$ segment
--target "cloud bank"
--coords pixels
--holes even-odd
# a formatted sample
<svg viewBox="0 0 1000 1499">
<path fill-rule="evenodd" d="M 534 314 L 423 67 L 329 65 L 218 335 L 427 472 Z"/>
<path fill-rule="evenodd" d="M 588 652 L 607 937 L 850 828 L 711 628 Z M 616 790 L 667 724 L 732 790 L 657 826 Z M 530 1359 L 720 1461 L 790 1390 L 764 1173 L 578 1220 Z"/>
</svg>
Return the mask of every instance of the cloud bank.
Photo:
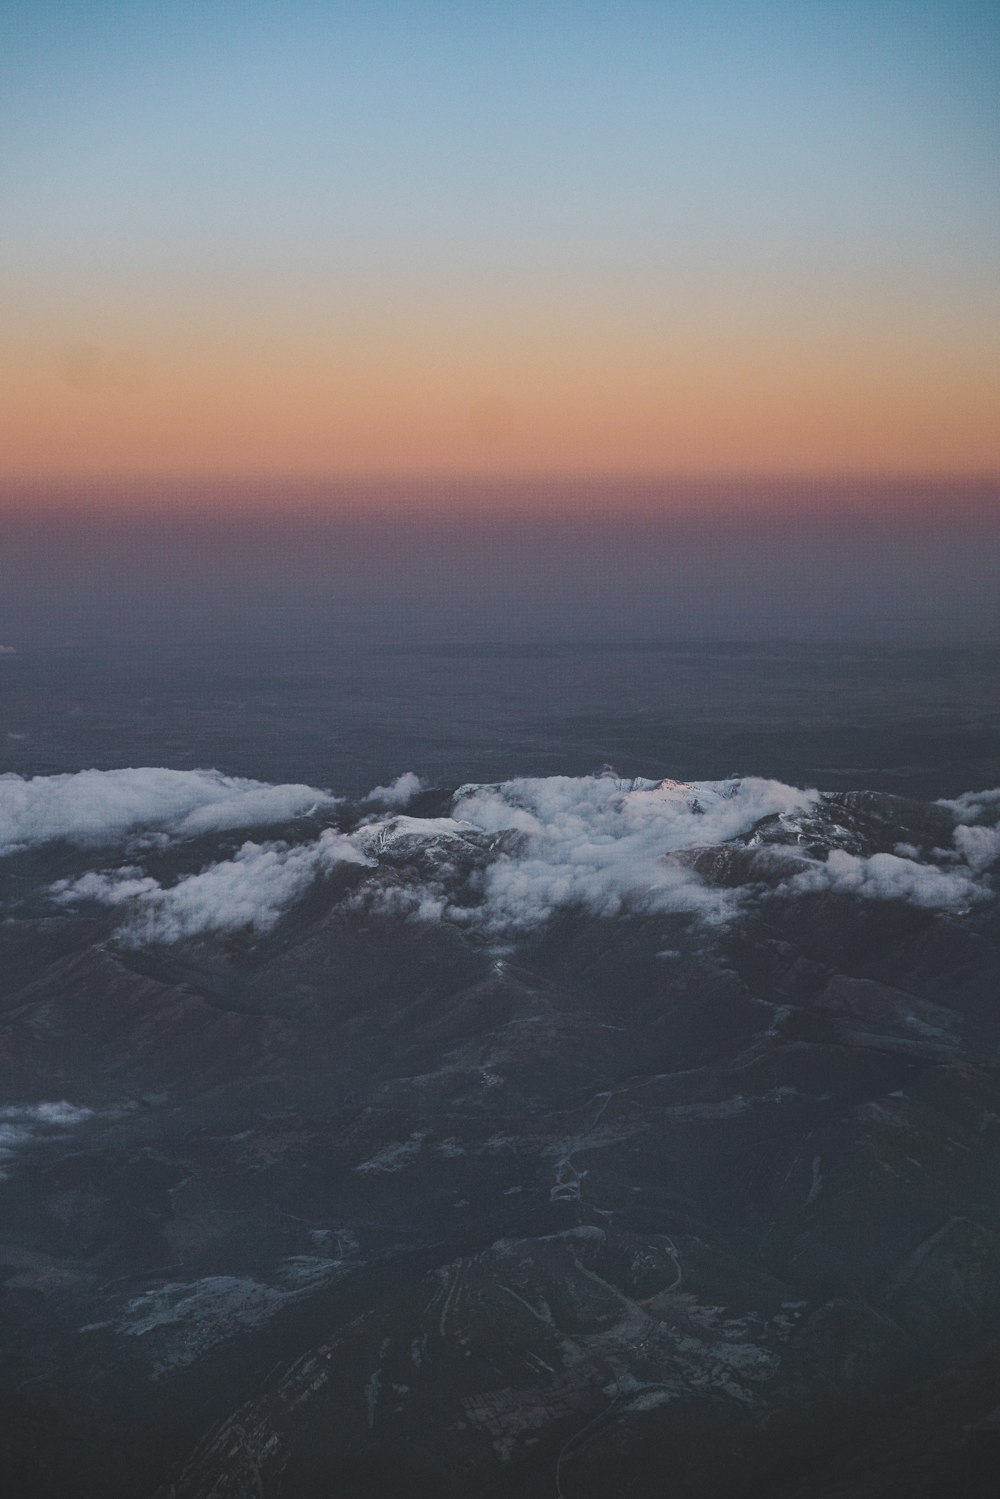
<svg viewBox="0 0 1000 1499">
<path fill-rule="evenodd" d="M 328 792 L 300 784 L 275 785 L 224 775 L 215 770 L 180 771 L 160 768 L 131 768 L 107 771 L 87 770 L 71 774 L 29 778 L 14 774 L 0 775 L 0 856 L 59 838 L 83 845 L 108 844 L 136 831 L 155 829 L 183 838 L 206 833 L 279 823 L 317 808 L 330 808 L 337 800 Z"/>
<path fill-rule="evenodd" d="M 75 881 L 61 881 L 52 887 L 55 899 L 63 904 L 89 900 L 107 905 L 125 907 L 128 916 L 118 935 L 131 944 L 174 942 L 204 933 L 249 930 L 264 934 L 272 929 L 285 911 L 320 877 L 339 863 L 365 865 L 370 862 L 349 839 L 332 830 L 325 830 L 315 842 L 290 847 L 283 843 L 245 843 L 231 860 L 220 862 L 167 887 L 133 867 L 88 874 Z"/>
<path fill-rule="evenodd" d="M 759 778 L 693 783 L 623 780 L 611 773 L 588 777 L 525 778 L 494 785 L 464 785 L 453 797 L 450 816 L 367 815 L 350 833 L 328 829 L 308 842 L 246 842 L 236 855 L 164 886 L 133 863 L 56 884 L 51 893 L 61 905 L 87 900 L 122 909 L 121 941 L 171 942 L 209 932 L 269 932 L 315 880 L 344 863 L 367 872 L 342 899 L 346 909 L 362 909 L 416 921 L 444 921 L 501 941 L 538 926 L 560 909 L 575 909 L 600 918 L 632 913 L 685 913 L 709 922 L 729 921 L 755 899 L 791 899 L 827 891 L 868 900 L 907 902 L 922 909 L 961 912 L 991 896 L 988 871 L 1000 855 L 1000 829 L 957 819 L 953 847 L 924 858 L 912 844 L 865 855 L 834 846 L 822 857 L 814 851 L 824 816 L 835 831 L 837 807 L 827 810 L 822 794 Z M 241 808 L 290 803 L 310 788 L 258 786 L 219 780 L 240 787 L 230 798 L 172 814 L 171 829 L 232 825 Z M 733 846 L 747 850 L 735 880 L 711 878 L 712 860 L 686 860 L 684 854 Z M 370 794 L 366 802 L 406 802 L 420 782 L 411 774 Z M 980 792 L 969 816 L 1000 810 L 1000 796 Z M 966 807 L 952 803 L 956 820 Z"/>
<path fill-rule="evenodd" d="M 883 851 L 864 858 L 835 848 L 824 861 L 815 861 L 812 867 L 797 874 L 778 888 L 776 894 L 796 895 L 828 891 L 847 893 L 874 900 L 900 900 L 922 908 L 959 911 L 985 898 L 987 893 L 975 880 L 969 868 L 954 867 L 942 868 Z"/>
<path fill-rule="evenodd" d="M 696 912 L 707 919 L 719 919 L 732 912 L 733 894 L 708 887 L 689 869 L 665 864 L 664 855 L 685 849 L 712 846 L 749 832 L 762 818 L 808 812 L 819 795 L 760 778 L 692 784 L 621 779 L 606 775 L 582 778 L 556 777 L 515 780 L 496 786 L 462 788 L 456 795 L 453 814 L 483 833 L 519 833 L 516 849 L 504 852 L 484 871 L 482 924 L 500 931 L 534 926 L 562 907 L 578 907 L 597 916 L 614 916 L 626 909 Z"/>
</svg>

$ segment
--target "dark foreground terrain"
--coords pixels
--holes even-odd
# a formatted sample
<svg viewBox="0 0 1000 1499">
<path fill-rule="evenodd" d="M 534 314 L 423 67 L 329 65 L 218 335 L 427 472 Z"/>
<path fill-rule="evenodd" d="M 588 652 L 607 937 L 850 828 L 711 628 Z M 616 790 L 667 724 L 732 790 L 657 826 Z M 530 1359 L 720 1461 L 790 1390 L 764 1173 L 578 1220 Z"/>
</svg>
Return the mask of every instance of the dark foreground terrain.
<svg viewBox="0 0 1000 1499">
<path fill-rule="evenodd" d="M 436 790 L 304 811 L 265 828 L 159 818 L 160 833 L 27 835 L 3 859 L 2 990 L 2 1383 L 4 1492 L 26 1499 L 713 1499 L 924 1499 L 994 1494 L 1000 1459 L 1000 933 L 991 869 L 997 801 L 945 805 L 850 790 L 804 800 L 739 787 L 620 782 L 607 775 L 579 783 L 526 783 L 456 798 Z M 266 919 L 237 904 L 261 889 L 279 892 Z M 267 856 L 264 886 L 237 884 Z M 606 853 L 627 821 L 619 866 Z"/>
</svg>

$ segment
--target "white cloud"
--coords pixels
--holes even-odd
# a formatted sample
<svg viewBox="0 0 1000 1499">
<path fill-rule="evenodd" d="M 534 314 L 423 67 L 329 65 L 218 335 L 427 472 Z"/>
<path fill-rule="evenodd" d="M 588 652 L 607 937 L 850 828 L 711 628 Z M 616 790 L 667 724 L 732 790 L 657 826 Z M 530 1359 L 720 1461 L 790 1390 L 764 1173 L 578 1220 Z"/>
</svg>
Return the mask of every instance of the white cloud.
<svg viewBox="0 0 1000 1499">
<path fill-rule="evenodd" d="M 287 821 L 299 816 L 331 807 L 338 799 L 315 788 L 299 784 L 269 785 L 246 782 L 246 789 L 236 789 L 222 800 L 194 808 L 181 819 L 171 824 L 171 831 L 182 837 L 196 836 L 203 833 L 266 825 Z"/>
<path fill-rule="evenodd" d="M 457 901 L 453 867 L 447 858 L 432 875 L 402 887 L 369 884 L 356 899 L 392 914 L 406 914 L 415 919 L 444 918 L 499 935 L 540 924 L 560 907 L 579 907 L 596 915 L 612 916 L 624 910 L 683 911 L 715 921 L 733 914 L 739 894 L 707 886 L 691 868 L 669 863 L 664 856 L 680 850 L 713 845 L 749 831 L 763 816 L 807 813 L 818 794 L 755 778 L 740 781 L 689 783 L 624 780 L 604 775 L 584 778 L 558 777 L 522 779 L 491 786 L 464 786 L 455 795 L 450 820 L 394 819 L 380 835 L 377 825 L 366 830 L 368 845 L 377 855 L 381 840 L 396 842 L 401 835 L 434 834 L 460 840 L 463 832 L 494 837 L 498 845 L 471 878 L 473 903 L 466 887 Z"/>
<path fill-rule="evenodd" d="M 444 918 L 499 934 L 538 925 L 559 908 L 574 906 L 604 917 L 627 911 L 689 911 L 711 921 L 733 917 L 754 886 L 728 891 L 708 886 L 687 866 L 669 863 L 664 855 L 724 844 L 748 834 L 762 818 L 777 816 L 785 825 L 794 848 L 799 817 L 810 815 L 820 794 L 757 778 L 709 783 L 627 781 L 603 777 L 524 779 L 493 786 L 463 786 L 453 801 L 454 818 L 440 823 L 453 837 L 463 826 L 485 834 L 512 835 L 475 878 L 479 903 L 455 902 L 446 873 L 401 887 L 368 888 L 362 897 L 387 911 L 417 919 Z M 917 851 L 904 844 L 896 852 L 859 857 L 837 849 L 778 886 L 775 893 L 789 897 L 827 888 L 876 900 L 901 900 L 928 909 L 963 910 L 989 894 L 975 876 L 1000 854 L 1000 831 L 960 827 L 955 838 L 966 865 L 940 867 L 909 857 Z"/>
<path fill-rule="evenodd" d="M 996 825 L 1000 812 L 1000 787 L 986 790 L 965 793 L 952 800 L 943 800 L 937 804 L 952 811 L 958 823 L 953 836 L 955 847 L 970 869 L 978 873 L 983 872 L 1000 858 L 1000 826 Z"/>
<path fill-rule="evenodd" d="M 533 925 L 561 906 L 577 905 L 597 915 L 611 916 L 625 909 L 692 911 L 712 920 L 732 913 L 735 894 L 707 887 L 692 870 L 663 861 L 667 853 L 719 844 L 746 833 L 764 816 L 807 813 L 819 795 L 763 779 L 696 783 L 628 781 L 602 776 L 585 778 L 556 777 L 513 781 L 498 787 L 463 788 L 456 799 L 453 813 L 485 832 L 516 831 L 523 835 L 517 852 L 501 855 L 485 872 L 483 890 L 487 924 L 501 928 Z"/>
<path fill-rule="evenodd" d="M 955 845 L 969 867 L 978 873 L 984 871 L 1000 858 L 1000 827 L 971 826 L 962 824 L 956 829 L 954 835 Z"/>
<path fill-rule="evenodd" d="M 16 647 L 6 644 L 0 644 L 0 655 L 12 655 L 17 653 Z"/>
<path fill-rule="evenodd" d="M 54 1102 L 46 1102 L 30 1105 L 8 1106 L 0 1108 L 0 1119 L 25 1121 L 32 1123 L 56 1127 L 70 1127 L 80 1124 L 93 1115 L 93 1109 L 74 1105 L 65 1100 Z"/>
<path fill-rule="evenodd" d="M 63 1100 L 36 1104 L 0 1107 L 0 1180 L 8 1175 L 5 1166 L 19 1151 L 29 1146 L 38 1135 L 48 1131 L 75 1127 L 93 1116 L 93 1110 L 73 1105 Z"/>
<path fill-rule="evenodd" d="M 519 779 L 493 786 L 462 787 L 456 795 L 452 813 L 488 833 L 514 827 L 535 834 L 550 831 L 560 844 L 568 837 L 574 844 L 582 833 L 601 843 L 629 841 L 637 836 L 654 843 L 659 853 L 676 849 L 709 846 L 747 832 L 765 816 L 806 813 L 819 801 L 819 794 L 757 777 L 710 782 L 623 780 L 611 775 L 576 778 L 559 776 Z"/>
<path fill-rule="evenodd" d="M 964 793 L 954 799 L 942 799 L 936 804 L 953 812 L 960 822 L 973 822 L 979 820 L 990 808 L 1000 813 L 1000 788 Z"/>
<path fill-rule="evenodd" d="M 879 853 L 866 857 L 857 856 L 842 850 L 832 850 L 826 860 L 796 875 L 774 891 L 780 895 L 795 895 L 827 890 L 854 894 L 866 899 L 883 900 L 902 900 L 922 908 L 961 910 L 984 898 L 987 893 L 974 881 L 969 870 L 952 868 L 944 869 L 887 853 Z"/>
<path fill-rule="evenodd" d="M 520 779 L 497 785 L 463 787 L 455 795 L 449 817 L 371 816 L 349 836 L 329 829 L 308 844 L 246 842 L 235 856 L 165 887 L 133 864 L 58 884 L 52 892 L 61 903 L 91 899 L 123 910 L 122 938 L 133 943 L 174 941 L 208 931 L 269 930 L 317 877 L 343 862 L 366 866 L 370 875 L 347 897 L 348 905 L 419 921 L 446 921 L 499 938 L 538 926 L 560 908 L 577 908 L 607 918 L 626 912 L 683 912 L 711 921 L 731 919 L 762 888 L 755 881 L 733 889 L 704 882 L 685 852 L 722 846 L 749 835 L 765 817 L 784 823 L 789 847 L 803 867 L 772 891 L 789 899 L 818 890 L 835 890 L 874 900 L 901 900 L 929 909 L 963 910 L 989 893 L 976 876 L 1000 854 L 1000 832 L 962 824 L 955 833 L 957 851 L 942 851 L 936 862 L 921 862 L 909 844 L 864 858 L 834 849 L 825 860 L 806 859 L 797 837 L 813 821 L 820 794 L 759 778 L 697 783 L 629 781 L 603 776 Z M 202 826 L 201 817 L 226 819 L 279 793 L 293 803 L 301 788 L 265 788 L 240 782 L 238 795 L 173 816 L 172 830 Z"/>
<path fill-rule="evenodd" d="M 380 785 L 375 787 L 362 799 L 366 802 L 375 802 L 394 807 L 402 807 L 408 804 L 416 794 L 425 789 L 425 782 L 413 772 L 405 772 L 388 785 Z"/>
<path fill-rule="evenodd" d="M 275 785 L 224 775 L 214 770 L 180 771 L 149 767 L 104 771 L 92 770 L 54 776 L 27 778 L 14 774 L 0 775 L 0 855 L 58 838 L 81 844 L 105 844 L 142 829 L 159 828 L 181 837 L 236 828 L 273 824 L 336 802 L 330 793 L 300 784 Z"/>
<path fill-rule="evenodd" d="M 130 943 L 172 942 L 206 932 L 251 929 L 261 933 L 269 931 L 315 879 L 340 863 L 365 865 L 370 862 L 347 837 L 328 829 L 314 842 L 291 847 L 283 843 L 245 843 L 233 859 L 215 864 L 168 887 L 130 867 L 109 873 L 90 873 L 75 881 L 62 881 L 51 888 L 59 903 L 89 900 L 127 908 L 127 917 L 118 935 Z"/>
</svg>

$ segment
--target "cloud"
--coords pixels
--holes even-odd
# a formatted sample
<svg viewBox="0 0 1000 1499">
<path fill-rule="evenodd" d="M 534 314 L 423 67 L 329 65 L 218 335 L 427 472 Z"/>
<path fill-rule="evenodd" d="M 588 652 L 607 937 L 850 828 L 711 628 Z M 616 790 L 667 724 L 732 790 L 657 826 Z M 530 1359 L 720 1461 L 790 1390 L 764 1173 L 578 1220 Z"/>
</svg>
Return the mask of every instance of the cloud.
<svg viewBox="0 0 1000 1499">
<path fill-rule="evenodd" d="M 30 1105 L 7 1106 L 0 1109 L 0 1119 L 28 1121 L 32 1123 L 57 1127 L 70 1127 L 80 1124 L 93 1115 L 93 1110 L 71 1104 L 65 1100 L 55 1102 L 46 1102 Z"/>
<path fill-rule="evenodd" d="M 0 775 L 0 855 L 58 838 L 81 844 L 107 844 L 138 830 L 160 829 L 180 837 L 281 822 L 316 808 L 328 808 L 338 800 L 325 791 L 299 784 L 275 785 L 224 775 L 214 770 L 181 771 L 158 768 L 132 768 L 106 771 L 88 770 L 72 774 L 27 778 L 14 774 Z"/>
<path fill-rule="evenodd" d="M 827 859 L 797 874 L 774 892 L 779 895 L 798 895 L 828 890 L 852 894 L 872 900 L 902 900 L 916 906 L 930 909 L 961 910 L 985 898 L 988 893 L 974 881 L 969 870 L 954 868 L 943 869 L 885 852 L 865 857 L 834 849 Z"/>
<path fill-rule="evenodd" d="M 1000 855 L 1000 830 L 960 826 L 955 841 L 965 865 L 940 867 L 908 856 L 916 851 L 903 844 L 896 854 L 854 855 L 834 848 L 826 860 L 805 860 L 798 833 L 822 799 L 818 793 L 759 778 L 703 783 L 628 781 L 604 775 L 584 778 L 555 777 L 517 780 L 493 786 L 463 786 L 453 799 L 453 818 L 440 824 L 451 838 L 464 829 L 501 838 L 497 852 L 468 880 L 477 898 L 470 901 L 467 888 L 458 901 L 448 864 L 430 877 L 383 889 L 368 885 L 357 897 L 392 913 L 419 919 L 444 919 L 497 934 L 526 930 L 545 921 L 556 909 L 574 907 L 607 918 L 629 911 L 689 912 L 709 921 L 732 919 L 757 888 L 756 882 L 725 891 L 702 881 L 690 864 L 672 862 L 665 856 L 721 846 L 747 837 L 762 819 L 776 819 L 785 826 L 789 851 L 808 866 L 776 887 L 774 894 L 791 897 L 828 889 L 873 900 L 901 900 L 925 909 L 964 910 L 990 894 L 975 877 Z"/>
<path fill-rule="evenodd" d="M 680 850 L 714 845 L 750 831 L 763 816 L 807 813 L 819 794 L 752 777 L 741 781 L 689 783 L 622 780 L 612 774 L 591 777 L 524 778 L 492 786 L 464 786 L 455 794 L 451 818 L 439 823 L 451 838 L 466 833 L 497 840 L 490 856 L 458 890 L 448 861 L 426 878 L 382 890 L 370 885 L 355 897 L 391 913 L 426 919 L 441 916 L 463 926 L 502 935 L 537 926 L 559 908 L 574 907 L 608 918 L 627 910 L 691 912 L 711 921 L 733 915 L 739 895 L 706 885 L 692 868 L 666 862 L 665 856 Z M 417 819 L 398 819 L 394 834 L 406 832 L 417 828 Z"/>
<path fill-rule="evenodd" d="M 204 933 L 250 929 L 262 934 L 272 929 L 286 909 L 305 893 L 313 881 L 340 863 L 366 865 L 371 861 L 345 836 L 328 829 L 316 841 L 291 847 L 283 843 L 246 843 L 231 860 L 217 863 L 168 887 L 130 866 L 111 873 L 90 873 L 74 881 L 62 881 L 51 887 L 56 900 L 64 904 L 88 900 L 126 908 L 127 916 L 117 935 L 131 944 L 168 943 Z"/>
<path fill-rule="evenodd" d="M 659 854 L 677 849 L 710 846 L 748 832 L 765 816 L 805 814 L 819 802 L 819 793 L 756 777 L 714 782 L 649 781 L 640 778 L 624 780 L 611 774 L 578 778 L 560 776 L 518 779 L 496 785 L 462 787 L 455 795 L 453 814 L 488 833 L 514 827 L 547 841 L 555 852 L 586 839 L 589 844 L 635 846 L 636 839 Z"/>
<path fill-rule="evenodd" d="M 511 829 L 523 834 L 518 852 L 501 855 L 486 871 L 482 890 L 489 925 L 511 928 L 533 925 L 561 906 L 578 906 L 599 916 L 612 916 L 626 909 L 694 912 L 713 920 L 732 913 L 734 894 L 709 887 L 690 868 L 666 863 L 663 856 L 683 850 L 712 846 L 747 833 L 764 817 L 809 812 L 819 795 L 764 779 L 699 783 L 623 781 L 610 775 L 577 779 L 562 777 L 512 781 L 501 786 L 463 789 L 454 803 L 454 814 L 487 833 Z"/>
<path fill-rule="evenodd" d="M 388 785 L 376 786 L 362 799 L 366 802 L 377 802 L 388 806 L 399 807 L 407 805 L 414 796 L 426 788 L 423 780 L 413 772 L 405 772 Z"/>
<path fill-rule="evenodd" d="M 1000 827 L 993 827 L 960 825 L 955 831 L 954 840 L 956 847 L 968 866 L 977 873 L 984 871 L 1000 858 Z"/>
<path fill-rule="evenodd" d="M 194 808 L 172 826 L 172 831 L 183 837 L 244 827 L 262 826 L 287 821 L 301 815 L 331 807 L 338 799 L 325 792 L 300 784 L 269 785 L 247 782 L 245 791 L 236 789 L 222 800 Z"/>
<path fill-rule="evenodd" d="M 965 793 L 952 800 L 943 800 L 937 803 L 953 813 L 958 823 L 953 836 L 953 841 L 959 854 L 974 872 L 982 873 L 1000 858 L 1000 826 L 996 823 L 1000 815 L 1000 788 Z"/>
<path fill-rule="evenodd" d="M 954 799 L 941 799 L 936 804 L 953 812 L 959 822 L 974 822 L 980 820 L 991 809 L 1000 815 L 1000 788 L 964 793 Z"/>
<path fill-rule="evenodd" d="M 6 644 L 0 644 L 0 655 L 12 655 L 17 654 L 16 647 Z"/>
<path fill-rule="evenodd" d="M 346 909 L 368 909 L 387 916 L 427 922 L 442 921 L 501 940 L 536 927 L 560 909 L 577 909 L 601 918 L 640 912 L 687 913 L 709 922 L 732 920 L 751 899 L 801 896 L 826 889 L 871 900 L 900 900 L 927 909 L 963 911 L 990 894 L 979 876 L 1000 854 L 1000 831 L 978 825 L 958 825 L 954 850 L 941 850 L 934 862 L 921 862 L 911 844 L 865 857 L 834 848 L 824 860 L 806 855 L 804 843 L 815 844 L 820 793 L 761 778 L 693 783 L 626 780 L 602 776 L 530 778 L 459 788 L 447 817 L 369 816 L 350 834 L 327 829 L 319 838 L 298 844 L 246 842 L 234 857 L 183 877 L 168 888 L 133 864 L 61 882 L 51 890 L 60 904 L 88 900 L 123 909 L 122 941 L 171 942 L 206 932 L 269 931 L 313 882 L 339 864 L 355 864 L 369 871 L 343 898 Z M 235 825 L 235 819 L 284 798 L 292 806 L 304 788 L 224 782 L 237 789 L 226 799 L 173 815 L 172 830 Z M 755 829 L 766 819 L 770 876 L 761 869 Z M 417 779 L 412 774 L 376 791 L 404 798 Z M 716 877 L 717 866 L 729 871 L 730 879 Z M 725 851 L 720 862 L 705 850 Z"/>
<path fill-rule="evenodd" d="M 63 1100 L 56 1102 L 43 1102 L 35 1104 L 0 1107 L 0 1179 L 7 1177 L 6 1164 L 12 1157 L 32 1143 L 37 1136 L 50 1131 L 76 1127 L 93 1116 L 93 1110 L 73 1105 Z"/>
</svg>

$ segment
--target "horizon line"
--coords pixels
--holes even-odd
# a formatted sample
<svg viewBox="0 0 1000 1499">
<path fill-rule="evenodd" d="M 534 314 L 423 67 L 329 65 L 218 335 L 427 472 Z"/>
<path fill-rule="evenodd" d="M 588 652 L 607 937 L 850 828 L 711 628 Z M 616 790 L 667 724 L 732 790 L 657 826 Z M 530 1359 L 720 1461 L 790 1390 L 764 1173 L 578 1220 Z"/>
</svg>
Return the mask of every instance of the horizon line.
<svg viewBox="0 0 1000 1499">
<path fill-rule="evenodd" d="M 926 468 L 851 467 L 814 469 L 714 468 L 622 468 L 530 468 L 511 470 L 429 468 L 367 469 L 333 468 L 318 470 L 281 467 L 252 469 L 228 468 L 178 468 L 171 470 L 124 469 L 43 471 L 20 469 L 0 470 L 0 487 L 12 484 L 46 485 L 145 483 L 202 483 L 291 482 L 307 484 L 346 483 L 482 483 L 587 482 L 672 483 L 929 482 L 1000 483 L 1000 468 L 967 468 L 959 466 Z"/>
</svg>

